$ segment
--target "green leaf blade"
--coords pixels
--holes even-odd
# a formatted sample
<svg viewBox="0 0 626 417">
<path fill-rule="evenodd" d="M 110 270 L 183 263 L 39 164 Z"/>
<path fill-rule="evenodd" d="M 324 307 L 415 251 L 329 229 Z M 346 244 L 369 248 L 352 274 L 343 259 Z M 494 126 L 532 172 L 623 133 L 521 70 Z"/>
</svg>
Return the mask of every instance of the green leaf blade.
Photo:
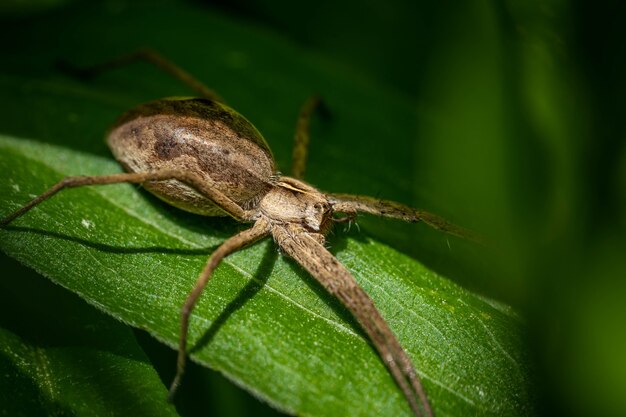
<svg viewBox="0 0 626 417">
<path fill-rule="evenodd" d="M 90 307 L 77 297 L 20 266 L 10 266 L 11 277 L 17 279 L 0 282 L 0 310 L 1 314 L 0 329 L 0 412 L 5 415 L 18 415 L 133 416 L 178 416 L 173 405 L 162 402 L 167 391 L 137 342 L 131 329 Z"/>
<path fill-rule="evenodd" d="M 193 314 L 190 332 L 193 359 L 217 369 L 259 397 L 288 412 L 314 416 L 343 415 L 348 408 L 351 415 L 409 415 L 407 404 L 379 359 L 348 313 L 325 293 L 294 264 L 279 257 L 271 241 L 267 241 L 230 256 L 217 271 Z M 240 226 L 229 220 L 191 217 L 191 230 L 177 223 L 185 214 L 175 214 L 153 199 L 125 184 L 65 191 L 15 222 L 9 229 L 0 231 L 1 249 L 124 322 L 145 329 L 174 348 L 177 344 L 179 309 L 211 250 Z M 528 415 L 529 375 L 520 340 L 522 324 L 517 316 L 482 299 L 424 268 L 421 264 L 359 233 L 356 240 L 339 234 L 330 241 L 339 248 L 334 251 L 372 298 L 414 361 L 438 415 Z M 8 179 L 0 184 L 1 206 L 14 209 L 65 175 L 114 173 L 120 169 L 110 160 L 52 146 L 0 136 L 0 167 Z"/>
</svg>

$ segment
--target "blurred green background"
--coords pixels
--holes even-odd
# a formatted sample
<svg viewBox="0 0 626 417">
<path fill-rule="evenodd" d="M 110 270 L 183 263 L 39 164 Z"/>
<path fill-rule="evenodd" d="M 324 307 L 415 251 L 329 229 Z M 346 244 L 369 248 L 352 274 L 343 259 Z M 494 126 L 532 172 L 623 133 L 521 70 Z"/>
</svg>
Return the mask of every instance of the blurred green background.
<svg viewBox="0 0 626 417">
<path fill-rule="evenodd" d="M 626 6 L 620 1 L 511 1 L 437 2 L 393 0 L 388 2 L 319 0 L 315 2 L 255 1 L 180 2 L 160 0 L 152 4 L 172 4 L 215 12 L 292 43 L 294 48 L 309 55 L 319 66 L 349 76 L 365 90 L 382 90 L 413 106 L 414 113 L 405 117 L 415 126 L 403 149 L 384 149 L 385 137 L 365 137 L 360 148 L 351 150 L 355 160 L 336 172 L 339 179 L 360 174 L 359 155 L 375 149 L 380 158 L 399 153 L 402 166 L 392 173 L 399 186 L 385 191 L 389 198 L 407 188 L 413 190 L 415 202 L 484 233 L 494 242 L 497 250 L 486 256 L 470 249 L 450 253 L 438 238 L 416 239 L 402 234 L 402 227 L 365 220 L 364 225 L 379 238 L 420 260 L 423 256 L 433 268 L 469 288 L 515 307 L 525 316 L 528 327 L 528 345 L 536 374 L 537 411 L 541 415 L 626 416 L 626 195 L 626 134 L 624 123 L 626 104 Z M 3 72 L 41 75 L 48 70 L 40 65 L 41 54 L 29 61 L 27 50 L 36 42 L 45 42 L 50 59 L 69 56 L 76 41 L 59 31 L 65 15 L 81 8 L 124 14 L 133 8 L 126 1 L 8 1 L 1 3 Z M 179 412 L 186 415 L 272 415 L 277 414 L 222 378 L 202 369 L 191 369 L 199 383 L 189 384 Z M 193 28 L 181 33 L 170 31 L 164 22 L 162 31 L 146 34 L 139 15 L 133 28 L 142 42 L 153 37 L 149 46 L 174 51 L 181 57 L 208 59 L 193 38 Z M 0 132 L 18 134 L 37 132 L 36 116 L 13 114 L 7 105 Z M 138 342 L 154 363 L 171 363 L 174 354 L 137 331 Z M 96 45 L 80 54 L 85 63 L 105 59 L 100 50 L 124 52 L 125 44 L 116 38 L 111 45 Z M 2 276 L 25 277 L 30 273 L 7 258 L 2 260 Z M 311 181 L 319 184 L 327 173 L 313 171 L 328 164 L 311 154 Z M 2 308 L 2 324 L 14 328 L 11 310 Z M 280 164 L 289 160 L 289 149 L 273 149 Z M 258 90 L 272 100 L 271 89 L 289 87 L 269 83 Z M 355 180 L 351 192 L 371 191 L 370 185 Z M 252 70 L 272 72 L 282 62 L 270 62 Z M 139 86 L 152 91 L 157 81 L 146 80 Z M 128 39 L 126 50 L 136 49 L 138 40 Z M 34 276 L 30 285 L 47 285 L 42 278 Z M 97 136 L 102 127 L 96 125 L 86 136 Z M 73 34 L 90 31 L 87 21 L 84 28 L 74 28 Z M 387 106 L 383 100 L 371 104 L 373 109 Z M 19 315 L 26 320 L 31 309 L 25 308 Z M 220 41 L 204 38 L 199 44 Z M 106 155 L 104 144 L 96 152 Z M 49 37 L 41 38 L 49 26 Z"/>
</svg>

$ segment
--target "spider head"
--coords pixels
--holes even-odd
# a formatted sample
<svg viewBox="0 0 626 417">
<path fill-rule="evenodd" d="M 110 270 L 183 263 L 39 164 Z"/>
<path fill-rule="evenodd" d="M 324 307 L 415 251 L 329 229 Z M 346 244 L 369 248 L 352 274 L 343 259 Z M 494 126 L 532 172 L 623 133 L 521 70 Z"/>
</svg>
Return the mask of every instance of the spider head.
<svg viewBox="0 0 626 417">
<path fill-rule="evenodd" d="M 277 223 L 288 223 L 299 224 L 309 231 L 314 233 L 327 234 L 332 224 L 332 208 L 324 194 L 307 184 L 289 177 L 281 177 L 274 186 L 262 199 L 260 203 L 260 212 L 271 221 Z"/>
</svg>

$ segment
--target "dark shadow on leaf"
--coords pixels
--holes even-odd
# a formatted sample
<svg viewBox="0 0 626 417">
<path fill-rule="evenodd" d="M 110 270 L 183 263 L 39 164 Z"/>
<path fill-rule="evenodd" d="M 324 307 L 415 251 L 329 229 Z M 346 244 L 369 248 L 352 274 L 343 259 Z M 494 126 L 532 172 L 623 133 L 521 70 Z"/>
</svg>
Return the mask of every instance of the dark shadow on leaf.
<svg viewBox="0 0 626 417">
<path fill-rule="evenodd" d="M 178 208 L 164 202 L 140 186 L 137 189 L 145 201 L 149 203 L 162 215 L 170 219 L 180 226 L 191 231 L 199 233 L 205 233 L 209 230 L 212 235 L 226 238 L 232 236 L 237 225 L 242 224 L 227 216 L 207 216 L 191 213 Z"/>
<path fill-rule="evenodd" d="M 157 253 L 183 255 L 207 255 L 213 252 L 220 245 L 200 248 L 176 248 L 156 246 L 148 247 L 124 247 L 104 244 L 77 237 L 71 236 L 56 232 L 26 227 L 8 227 L 4 230 L 9 230 L 32 233 L 72 242 L 104 252 L 126 254 L 149 253 Z"/>
<path fill-rule="evenodd" d="M 371 238 L 368 232 L 362 229 L 358 226 L 354 224 L 349 227 L 339 223 L 335 227 L 326 238 L 326 248 L 333 254 L 340 252 L 346 249 L 348 239 L 352 239 L 364 244 L 369 242 Z"/>
<path fill-rule="evenodd" d="M 332 233 L 327 238 L 329 250 L 334 253 L 338 253 L 345 249 L 348 238 L 363 243 L 367 243 L 373 239 L 398 251 L 412 258 L 437 274 L 448 278 L 471 290 L 482 292 L 479 284 L 487 279 L 494 281 L 493 270 L 489 268 L 490 259 L 496 256 L 501 256 L 495 248 L 479 244 L 463 238 L 450 235 L 432 228 L 422 223 L 406 223 L 390 219 L 385 219 L 370 215 L 364 215 L 357 218 L 361 223 L 352 224 L 351 229 L 337 225 Z"/>
<path fill-rule="evenodd" d="M 285 256 L 285 258 L 292 269 L 298 276 L 326 305 L 332 309 L 335 314 L 342 320 L 347 323 L 352 330 L 362 336 L 364 339 L 369 340 L 352 314 L 338 299 L 334 297 L 313 277 L 307 272 L 294 260 Z M 338 252 L 346 248 L 346 237 L 334 237 L 329 240 L 330 244 L 325 245 L 333 255 Z M 368 239 L 365 235 L 362 239 Z"/>
<path fill-rule="evenodd" d="M 190 350 L 190 354 L 196 353 L 203 348 L 208 345 L 229 317 L 235 312 L 241 308 L 261 290 L 266 283 L 274 267 L 278 255 L 276 249 L 276 245 L 268 245 L 266 250 L 255 274 L 255 279 L 250 280 L 238 293 L 236 297 L 226 306 L 199 340 L 194 345 Z"/>
</svg>

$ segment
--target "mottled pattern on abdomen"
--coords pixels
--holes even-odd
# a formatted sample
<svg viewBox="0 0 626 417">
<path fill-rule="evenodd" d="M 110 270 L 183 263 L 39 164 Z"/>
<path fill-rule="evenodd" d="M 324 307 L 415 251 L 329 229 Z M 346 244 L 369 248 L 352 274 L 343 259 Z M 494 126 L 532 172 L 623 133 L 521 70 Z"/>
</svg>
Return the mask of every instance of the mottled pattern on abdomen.
<svg viewBox="0 0 626 417">
<path fill-rule="evenodd" d="M 107 141 L 116 159 L 130 172 L 156 171 L 166 169 L 182 169 L 196 172 L 243 208 L 248 209 L 256 206 L 260 197 L 269 187 L 270 178 L 274 173 L 273 158 L 263 138 L 247 120 L 233 110 L 221 104 L 203 99 L 160 100 L 142 105 L 125 114 L 107 136 Z M 177 207 L 195 213 L 207 215 L 225 215 L 223 211 L 193 189 L 177 180 L 147 182 L 144 187 L 160 198 Z"/>
</svg>

